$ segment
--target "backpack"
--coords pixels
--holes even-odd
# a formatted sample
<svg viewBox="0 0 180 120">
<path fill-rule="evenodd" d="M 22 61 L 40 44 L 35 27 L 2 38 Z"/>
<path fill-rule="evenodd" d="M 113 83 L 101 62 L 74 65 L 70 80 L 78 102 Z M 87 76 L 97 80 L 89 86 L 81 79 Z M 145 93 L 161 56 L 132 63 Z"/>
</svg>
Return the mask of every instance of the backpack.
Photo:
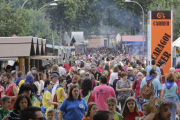
<svg viewBox="0 0 180 120">
<path fill-rule="evenodd" d="M 150 81 L 147 81 L 143 88 L 142 93 L 142 98 L 146 99 L 150 99 L 151 96 L 154 95 L 154 88 L 152 82 L 154 79 L 155 78 L 151 79 Z"/>
</svg>

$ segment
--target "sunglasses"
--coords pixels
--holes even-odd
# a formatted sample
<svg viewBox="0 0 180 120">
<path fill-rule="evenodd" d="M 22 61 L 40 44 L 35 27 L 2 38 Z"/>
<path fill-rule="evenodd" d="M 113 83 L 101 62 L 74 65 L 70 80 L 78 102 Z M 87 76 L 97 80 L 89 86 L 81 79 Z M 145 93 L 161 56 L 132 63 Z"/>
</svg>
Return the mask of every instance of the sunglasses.
<svg viewBox="0 0 180 120">
<path fill-rule="evenodd" d="M 127 71 L 131 71 L 133 70 L 129 70 Z"/>
<path fill-rule="evenodd" d="M 139 75 L 137 76 L 141 76 L 143 75 Z"/>
<path fill-rule="evenodd" d="M 86 74 L 86 76 L 89 76 L 89 74 Z"/>
</svg>

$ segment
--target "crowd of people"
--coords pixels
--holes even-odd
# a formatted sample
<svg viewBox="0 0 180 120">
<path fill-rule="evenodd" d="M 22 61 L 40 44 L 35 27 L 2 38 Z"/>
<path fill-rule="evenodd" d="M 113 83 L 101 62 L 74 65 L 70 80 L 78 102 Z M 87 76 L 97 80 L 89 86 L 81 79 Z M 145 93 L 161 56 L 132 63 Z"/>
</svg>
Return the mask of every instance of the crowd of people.
<svg viewBox="0 0 180 120">
<path fill-rule="evenodd" d="M 0 96 L 1 100 L 0 113 L 0 120 L 176 120 L 180 112 L 180 63 L 178 63 L 176 68 L 170 68 L 168 73 L 164 73 L 163 68 L 165 66 L 165 62 L 161 61 L 161 67 L 156 66 L 156 61 L 153 59 L 150 66 L 146 66 L 146 62 L 144 57 L 132 57 L 124 55 L 105 48 L 95 49 L 87 49 L 86 54 L 82 55 L 72 56 L 68 59 L 64 59 L 59 65 L 53 65 L 49 64 L 38 71 L 36 67 L 34 67 L 25 75 L 22 71 L 8 70 L 2 70 L 0 73 Z"/>
</svg>

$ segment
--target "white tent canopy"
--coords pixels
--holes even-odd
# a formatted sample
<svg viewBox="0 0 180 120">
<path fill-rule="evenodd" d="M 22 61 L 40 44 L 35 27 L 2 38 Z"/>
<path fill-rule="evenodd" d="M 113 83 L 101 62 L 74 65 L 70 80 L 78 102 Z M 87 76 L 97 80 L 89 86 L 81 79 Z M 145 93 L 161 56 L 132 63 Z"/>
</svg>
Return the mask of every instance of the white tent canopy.
<svg viewBox="0 0 180 120">
<path fill-rule="evenodd" d="M 180 47 L 180 37 L 172 43 L 172 47 Z"/>
</svg>

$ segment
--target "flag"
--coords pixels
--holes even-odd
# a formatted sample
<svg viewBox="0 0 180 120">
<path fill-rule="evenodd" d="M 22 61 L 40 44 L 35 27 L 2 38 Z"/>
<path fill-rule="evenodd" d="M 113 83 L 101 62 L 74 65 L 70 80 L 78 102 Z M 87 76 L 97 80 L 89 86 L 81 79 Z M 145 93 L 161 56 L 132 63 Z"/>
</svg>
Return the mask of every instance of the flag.
<svg viewBox="0 0 180 120">
<path fill-rule="evenodd" d="M 70 46 L 74 46 L 73 45 L 76 41 L 74 38 L 74 36 L 71 41 Z"/>
</svg>

